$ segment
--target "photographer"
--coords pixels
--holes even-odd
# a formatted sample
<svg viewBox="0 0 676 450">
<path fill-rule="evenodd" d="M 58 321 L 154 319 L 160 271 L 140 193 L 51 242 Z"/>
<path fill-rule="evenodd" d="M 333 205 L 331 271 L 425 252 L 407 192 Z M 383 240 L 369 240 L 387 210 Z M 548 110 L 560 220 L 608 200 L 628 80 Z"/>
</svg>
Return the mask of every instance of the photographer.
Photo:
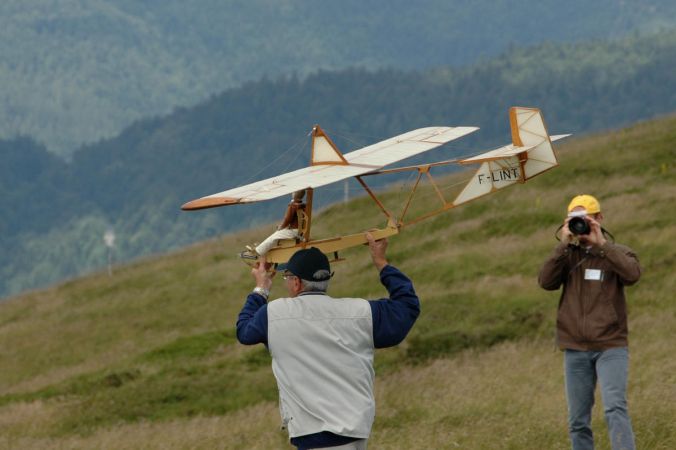
<svg viewBox="0 0 676 450">
<path fill-rule="evenodd" d="M 628 372 L 628 331 L 624 287 L 636 283 L 641 275 L 637 256 L 630 248 L 607 240 L 605 230 L 600 226 L 603 219 L 599 202 L 591 195 L 578 195 L 568 205 L 568 215 L 561 229 L 561 242 L 541 268 L 538 282 L 545 290 L 556 290 L 563 285 L 557 316 L 557 344 L 564 352 L 564 362 L 569 431 L 573 450 L 593 449 L 593 435 L 591 427 L 591 417 L 596 380 L 600 385 L 606 421 L 612 449 L 635 449 L 633 433 L 627 409 L 626 392 Z"/>
</svg>

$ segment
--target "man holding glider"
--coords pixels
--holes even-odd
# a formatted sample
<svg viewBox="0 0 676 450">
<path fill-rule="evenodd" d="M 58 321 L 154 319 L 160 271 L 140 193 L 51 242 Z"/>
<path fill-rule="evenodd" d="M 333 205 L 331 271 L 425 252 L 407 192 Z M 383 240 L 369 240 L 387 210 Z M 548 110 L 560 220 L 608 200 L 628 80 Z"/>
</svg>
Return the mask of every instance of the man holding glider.
<svg viewBox="0 0 676 450">
<path fill-rule="evenodd" d="M 375 348 L 395 346 L 405 338 L 420 313 L 420 304 L 412 283 L 402 272 L 388 264 L 386 257 L 387 239 L 375 241 L 368 233 L 367 238 L 372 260 L 390 298 L 369 301 L 357 298 L 332 298 L 326 292 L 332 275 L 328 258 L 316 248 L 300 249 L 290 258 L 283 272 L 288 296 L 266 303 L 273 277 L 266 269 L 264 257 L 252 271 L 257 286 L 248 296 L 237 321 L 237 338 L 244 345 L 265 344 L 271 353 L 273 370 L 279 389 L 279 404 L 283 427 L 288 429 L 291 443 L 300 449 L 337 448 L 348 450 L 365 450 L 375 415 L 373 355 Z"/>
</svg>

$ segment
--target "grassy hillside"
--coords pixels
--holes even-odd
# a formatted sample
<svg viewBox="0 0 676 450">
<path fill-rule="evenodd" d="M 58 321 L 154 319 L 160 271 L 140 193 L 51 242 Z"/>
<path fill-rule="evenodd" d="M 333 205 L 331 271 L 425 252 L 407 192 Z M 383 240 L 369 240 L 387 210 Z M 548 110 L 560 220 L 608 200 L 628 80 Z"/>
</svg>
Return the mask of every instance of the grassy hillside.
<svg viewBox="0 0 676 450">
<path fill-rule="evenodd" d="M 553 236 L 570 196 L 583 192 L 595 193 L 602 201 L 608 230 L 639 253 L 644 271 L 640 284 L 629 289 L 632 355 L 629 400 L 639 448 L 675 449 L 676 362 L 672 356 L 676 319 L 674 265 L 676 176 L 676 118 L 670 117 L 607 134 L 573 139 L 558 146 L 561 166 L 523 186 L 511 188 L 422 223 L 391 239 L 389 260 L 410 275 L 423 302 L 423 313 L 407 340 L 397 348 L 376 352 L 378 413 L 370 444 L 371 448 L 567 449 L 561 354 L 555 350 L 552 336 L 558 294 L 539 290 L 535 281 L 539 265 L 556 243 Z M 258 239 L 270 230 L 259 229 L 196 245 L 176 253 L 116 268 L 113 278 L 104 273 L 23 295 L 0 305 L 0 448 L 286 448 L 285 434 L 279 431 L 275 384 L 264 348 L 238 346 L 233 335 L 236 315 L 253 282 L 246 268 L 232 255 L 246 243 Z M 345 252 L 349 262 L 337 264 L 331 294 L 374 298 L 384 294 L 364 247 Z M 325 210 L 313 226 L 315 237 L 327 234 L 342 222 L 354 229 L 364 229 L 377 224 L 367 198 Z M 596 406 L 594 420 L 601 449 L 609 449 L 600 408 Z M 282 294 L 278 284 L 272 294 Z"/>
</svg>

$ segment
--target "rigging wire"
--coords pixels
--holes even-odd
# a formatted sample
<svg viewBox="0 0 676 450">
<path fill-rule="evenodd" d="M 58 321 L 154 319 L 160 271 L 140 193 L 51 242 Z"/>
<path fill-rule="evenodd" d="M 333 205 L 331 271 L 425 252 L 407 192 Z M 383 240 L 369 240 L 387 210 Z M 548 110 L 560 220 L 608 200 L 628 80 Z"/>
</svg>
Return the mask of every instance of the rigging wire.
<svg viewBox="0 0 676 450">
<path fill-rule="evenodd" d="M 336 136 L 342 138 L 359 148 L 366 146 L 364 142 L 367 139 L 372 139 L 376 142 L 383 139 L 378 136 L 346 132 L 333 129 L 326 129 L 325 131 L 332 136 Z M 357 138 L 361 138 L 361 141 L 356 140 Z M 349 136 L 351 135 L 355 138 Z"/>
<path fill-rule="evenodd" d="M 306 138 L 309 134 L 298 140 L 285 150 L 276 158 L 256 172 L 248 177 L 245 181 L 237 184 L 247 184 L 251 182 L 268 169 L 275 164 L 281 159 L 285 157 L 294 150 L 296 150 L 295 156 L 287 162 L 281 172 L 283 173 L 287 171 L 291 165 L 295 163 L 308 145 Z"/>
</svg>

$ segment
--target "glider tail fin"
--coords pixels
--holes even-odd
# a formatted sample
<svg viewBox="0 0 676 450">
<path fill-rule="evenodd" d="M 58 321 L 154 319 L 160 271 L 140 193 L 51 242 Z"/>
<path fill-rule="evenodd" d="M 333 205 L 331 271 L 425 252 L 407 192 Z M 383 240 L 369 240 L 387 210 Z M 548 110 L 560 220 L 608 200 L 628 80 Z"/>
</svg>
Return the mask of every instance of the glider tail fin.
<svg viewBox="0 0 676 450">
<path fill-rule="evenodd" d="M 512 107 L 509 112 L 512 140 L 512 144 L 459 162 L 462 163 L 477 163 L 481 164 L 475 175 L 453 202 L 455 206 L 517 183 L 523 183 L 527 180 L 558 165 L 558 161 L 543 119 L 540 110 L 536 108 Z"/>
<path fill-rule="evenodd" d="M 523 147 L 528 148 L 525 160 L 522 164 L 524 181 L 533 177 L 538 174 L 558 165 L 558 161 L 552 146 L 550 137 L 540 110 L 536 108 L 511 107 L 509 113 L 513 144 L 516 147 Z"/>
<path fill-rule="evenodd" d="M 511 129 L 512 141 L 514 146 L 522 147 L 538 145 L 543 141 L 548 140 L 549 135 L 540 110 L 536 108 L 516 107 L 511 107 L 509 111 L 509 116 Z"/>
</svg>

